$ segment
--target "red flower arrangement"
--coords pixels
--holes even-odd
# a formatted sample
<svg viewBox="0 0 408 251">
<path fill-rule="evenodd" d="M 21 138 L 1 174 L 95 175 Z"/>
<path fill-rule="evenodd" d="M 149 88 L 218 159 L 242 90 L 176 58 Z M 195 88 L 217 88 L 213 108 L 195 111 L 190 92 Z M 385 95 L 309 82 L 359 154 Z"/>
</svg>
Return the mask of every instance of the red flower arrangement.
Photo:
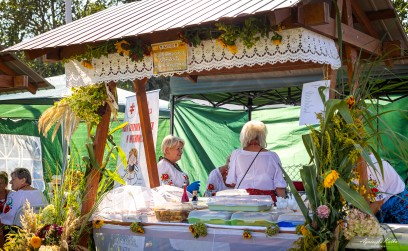
<svg viewBox="0 0 408 251">
<path fill-rule="evenodd" d="M 166 173 L 164 174 L 162 174 L 161 178 L 164 182 L 165 181 L 169 179 L 169 175 Z"/>
</svg>

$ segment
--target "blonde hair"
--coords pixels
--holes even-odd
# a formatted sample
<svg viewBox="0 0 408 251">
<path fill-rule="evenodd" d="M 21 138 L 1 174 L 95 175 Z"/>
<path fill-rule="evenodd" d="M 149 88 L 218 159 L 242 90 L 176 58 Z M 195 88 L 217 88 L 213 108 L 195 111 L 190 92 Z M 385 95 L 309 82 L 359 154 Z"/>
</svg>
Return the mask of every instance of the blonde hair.
<svg viewBox="0 0 408 251">
<path fill-rule="evenodd" d="M 176 136 L 170 135 L 169 135 L 165 137 L 162 142 L 161 149 L 162 153 L 165 154 L 166 149 L 169 148 L 173 148 L 179 145 L 180 143 L 183 147 L 185 143 L 184 140 Z"/>
<path fill-rule="evenodd" d="M 260 121 L 248 121 L 243 127 L 241 131 L 240 136 L 241 147 L 245 147 L 248 146 L 251 141 L 256 140 L 262 148 L 266 148 L 267 145 L 266 142 L 267 129 L 264 123 Z"/>
<path fill-rule="evenodd" d="M 3 180 L 5 183 L 7 185 L 9 181 L 9 177 L 7 173 L 8 172 L 2 171 L 0 173 L 0 179 L 4 179 Z"/>
</svg>

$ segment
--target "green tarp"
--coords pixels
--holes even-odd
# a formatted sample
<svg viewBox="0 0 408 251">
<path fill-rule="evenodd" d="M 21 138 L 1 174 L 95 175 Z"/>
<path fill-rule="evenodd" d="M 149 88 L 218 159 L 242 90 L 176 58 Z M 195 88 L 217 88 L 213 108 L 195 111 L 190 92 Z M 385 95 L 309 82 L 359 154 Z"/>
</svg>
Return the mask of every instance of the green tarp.
<svg viewBox="0 0 408 251">
<path fill-rule="evenodd" d="M 203 184 L 200 190 L 203 193 L 209 172 L 215 168 L 224 164 L 227 157 L 233 150 L 240 147 L 239 134 L 242 127 L 248 119 L 247 113 L 243 111 L 233 111 L 221 108 L 215 108 L 201 105 L 188 101 L 178 101 L 175 106 L 175 134 L 185 140 L 184 153 L 179 163 L 183 170 L 188 173 L 191 180 L 200 180 Z M 300 106 L 286 108 L 257 110 L 252 112 L 252 120 L 259 120 L 264 122 L 268 128 L 267 148 L 277 152 L 281 159 L 283 166 L 293 180 L 300 180 L 298 169 L 310 161 L 300 135 L 309 133 L 309 127 L 299 125 Z M 393 112 L 381 115 L 382 122 L 378 128 L 379 132 L 387 125 L 397 134 L 406 140 L 398 143 L 388 140 L 384 134 L 383 139 L 385 146 L 381 152 L 385 158 L 391 162 L 402 177 L 406 177 L 408 163 L 404 162 L 408 157 L 402 158 L 396 155 L 395 146 L 400 144 L 407 149 L 408 125 L 407 110 L 403 111 L 407 106 L 408 98 L 385 105 L 378 108 Z M 406 150 L 404 155 L 408 154 Z"/>
</svg>

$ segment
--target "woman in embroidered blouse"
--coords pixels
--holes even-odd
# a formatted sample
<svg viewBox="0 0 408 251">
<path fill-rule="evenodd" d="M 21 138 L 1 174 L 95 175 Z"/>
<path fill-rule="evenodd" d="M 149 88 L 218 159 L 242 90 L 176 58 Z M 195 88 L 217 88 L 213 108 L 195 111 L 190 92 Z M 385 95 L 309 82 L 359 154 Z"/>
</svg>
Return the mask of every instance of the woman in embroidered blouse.
<svg viewBox="0 0 408 251">
<path fill-rule="evenodd" d="M 408 191 L 403 181 L 391 164 L 384 160 L 382 160 L 383 172 L 384 176 L 381 175 L 381 170 L 376 158 L 372 153 L 370 156 L 375 168 L 369 167 L 367 168 L 368 184 L 371 194 L 371 200 L 370 207 L 380 223 L 389 223 L 408 224 Z"/>
<path fill-rule="evenodd" d="M 158 163 L 158 172 L 160 181 L 162 185 L 170 185 L 182 188 L 185 185 L 187 185 L 187 189 L 190 193 L 195 190 L 199 190 L 200 181 L 196 181 L 190 184 L 188 175 L 182 171 L 176 162 L 180 160 L 183 152 L 183 148 L 185 143 L 183 139 L 172 135 L 169 135 L 164 138 L 161 146 L 161 150 L 164 156 Z"/>
<path fill-rule="evenodd" d="M 228 172 L 228 168 L 230 160 L 230 156 L 228 156 L 226 163 L 222 166 L 215 169 L 211 171 L 208 177 L 207 182 L 207 189 L 204 196 L 208 197 L 215 196 L 216 192 L 224 190 L 230 189 L 230 186 L 225 183 Z"/>
<path fill-rule="evenodd" d="M 37 205 L 46 204 L 47 202 L 42 192 L 32 187 L 31 186 L 32 179 L 29 170 L 25 168 L 16 168 L 11 174 L 11 178 L 12 178 L 10 182 L 12 190 L 9 194 L 5 205 L 3 210 L 3 214 L 0 215 L 1 224 L 9 226 L 14 226 L 14 218 L 17 213 L 21 207 L 23 207 L 27 200 L 32 206 Z M 7 229 L 3 228 L 3 232 L 7 232 Z"/>
<path fill-rule="evenodd" d="M 286 187 L 287 185 L 283 177 L 281 162 L 279 156 L 274 152 L 266 150 L 266 136 L 267 132 L 265 124 L 259 121 L 249 121 L 244 126 L 240 134 L 240 140 L 242 148 L 232 151 L 226 183 L 231 185 L 238 189 L 246 189 L 250 195 L 271 195 L 272 199 L 276 202 L 276 195 L 285 198 L 286 196 Z"/>
<path fill-rule="evenodd" d="M 7 188 L 8 184 L 8 175 L 5 171 L 1 171 L 0 174 L 0 214 L 2 214 L 5 203 L 8 195 L 9 191 Z"/>
</svg>

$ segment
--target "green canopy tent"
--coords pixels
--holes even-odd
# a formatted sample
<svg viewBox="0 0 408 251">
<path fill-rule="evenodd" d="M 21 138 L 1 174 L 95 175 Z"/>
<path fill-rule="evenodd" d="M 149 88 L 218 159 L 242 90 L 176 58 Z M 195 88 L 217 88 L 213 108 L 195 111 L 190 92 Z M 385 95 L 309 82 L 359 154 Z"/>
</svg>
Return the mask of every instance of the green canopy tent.
<svg viewBox="0 0 408 251">
<path fill-rule="evenodd" d="M 23 93 L 18 93 L 0 96 L 0 134 L 14 134 L 40 137 L 43 156 L 42 156 L 44 172 L 49 176 L 46 177 L 47 181 L 53 174 L 57 174 L 61 172 L 61 168 L 65 165 L 63 156 L 64 148 L 63 138 L 60 131 L 52 142 L 51 139 L 51 131 L 46 138 L 38 133 L 38 120 L 42 113 L 63 97 L 70 94 L 70 90 L 66 86 L 65 74 L 59 76 L 51 77 L 46 79 L 56 88 L 51 90 L 39 91 L 34 95 Z M 169 116 L 168 102 L 160 99 L 159 112 L 158 145 L 169 132 L 170 119 Z M 81 123 L 72 138 L 71 143 L 81 156 L 86 154 L 85 144 L 87 136 L 87 129 L 85 124 Z M 126 101 L 126 97 L 134 95 L 134 93 L 118 88 L 118 99 L 119 109 L 118 120 L 111 126 L 116 126 L 123 122 Z M 114 135 L 114 139 L 118 144 L 120 143 L 121 131 L 117 131 Z M 109 166 L 114 167 L 116 163 L 112 160 Z M 158 148 L 157 154 L 160 155 L 160 149 Z"/>
<path fill-rule="evenodd" d="M 180 162 L 183 169 L 195 180 L 206 181 L 209 172 L 215 168 L 225 163 L 227 156 L 235 149 L 240 147 L 239 134 L 244 123 L 251 119 L 263 121 L 267 126 L 269 132 L 267 137 L 268 149 L 276 151 L 280 157 L 284 168 L 294 180 L 300 179 L 298 169 L 310 161 L 300 136 L 309 132 L 308 126 L 299 126 L 300 104 L 302 84 L 323 79 L 323 74 L 312 70 L 296 70 L 279 75 L 265 75 L 261 78 L 253 78 L 250 74 L 244 79 L 235 76 L 209 77 L 198 78 L 197 83 L 192 83 L 186 79 L 178 77 L 172 77 L 170 83 L 172 99 L 172 120 L 171 129 L 174 134 L 186 139 L 188 143 L 184 148 L 184 155 Z M 379 120 L 378 132 L 385 128 L 391 128 L 394 133 L 406 138 L 408 137 L 408 114 L 405 108 L 408 102 L 408 89 L 406 85 L 401 85 L 397 88 L 387 89 L 377 93 L 373 100 L 378 101 L 385 100 L 379 104 L 375 111 L 379 113 L 386 111 L 395 111 L 384 114 Z M 386 135 L 382 136 L 385 148 L 379 150 L 381 154 L 392 163 L 402 177 L 406 179 L 408 163 L 402 161 L 407 158 L 393 152 L 396 142 L 389 140 Z M 397 65 L 392 71 L 376 71 L 377 76 L 381 76 L 384 80 L 377 83 L 377 86 L 404 81 L 394 76 L 408 77 L 408 65 Z"/>
</svg>

